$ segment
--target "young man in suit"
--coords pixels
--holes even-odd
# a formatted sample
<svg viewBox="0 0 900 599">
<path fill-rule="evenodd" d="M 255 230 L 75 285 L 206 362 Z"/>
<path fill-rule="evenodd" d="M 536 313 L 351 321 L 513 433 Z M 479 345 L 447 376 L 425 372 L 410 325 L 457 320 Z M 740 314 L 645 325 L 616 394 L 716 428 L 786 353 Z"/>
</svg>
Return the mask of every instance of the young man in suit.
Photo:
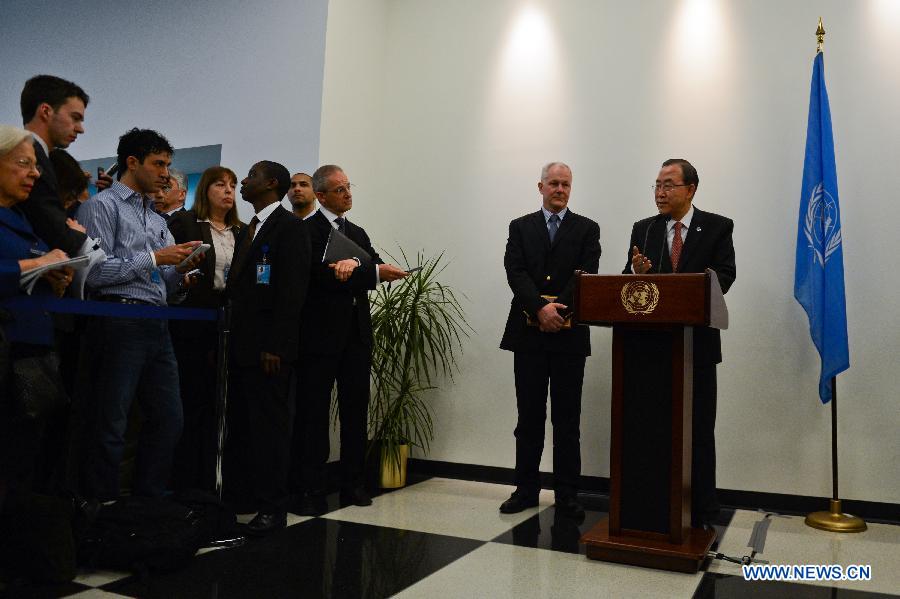
<svg viewBox="0 0 900 599">
<path fill-rule="evenodd" d="M 310 217 L 315 212 L 316 204 L 316 196 L 312 186 L 312 177 L 304 172 L 297 172 L 291 178 L 291 185 L 288 197 L 293 209 L 295 216 L 304 220 Z"/>
<path fill-rule="evenodd" d="M 253 166 L 241 183 L 240 192 L 244 200 L 252 204 L 256 214 L 241 232 L 236 242 L 235 255 L 227 278 L 226 293 L 232 303 L 232 371 L 236 384 L 235 402 L 230 405 L 231 421 L 237 429 L 230 441 L 233 456 L 249 453 L 247 464 L 252 474 L 252 484 L 259 511 L 247 526 L 252 533 L 263 534 L 285 527 L 288 496 L 287 479 L 290 461 L 291 415 L 289 384 L 298 353 L 298 333 L 300 325 L 300 308 L 304 301 L 309 280 L 310 251 L 309 238 L 305 224 L 282 207 L 280 202 L 289 188 L 290 174 L 283 165 L 268 161 L 261 161 Z"/>
<path fill-rule="evenodd" d="M 371 317 L 367 292 L 379 283 L 397 280 L 409 274 L 399 268 L 382 262 L 364 229 L 344 217 L 352 206 L 351 186 L 345 172 L 337 165 L 325 165 L 316 170 L 311 179 L 321 208 L 305 221 L 309 228 L 312 249 L 310 286 L 302 317 L 300 379 L 305 398 L 305 411 L 298 410 L 296 428 L 305 431 L 302 438 L 298 429 L 295 444 L 295 459 L 301 460 L 304 494 L 297 509 L 298 513 L 308 515 L 323 512 L 324 468 L 329 456 L 329 410 L 332 389 L 337 382 L 341 445 L 341 502 L 362 506 L 372 505 L 371 499 L 365 490 L 363 468 L 366 448 L 371 359 L 373 343 Z M 334 263 L 323 263 L 323 257 L 331 230 L 339 230 L 373 258 L 365 266 L 357 256 Z"/>
<path fill-rule="evenodd" d="M 702 273 L 708 268 L 715 271 L 723 293 L 727 292 L 736 278 L 735 253 L 732 238 L 734 223 L 728 218 L 698 209 L 691 204 L 700 181 L 696 169 L 685 159 L 669 159 L 664 162 L 652 189 L 659 214 L 633 224 L 629 255 L 623 273 Z M 716 496 L 715 467 L 715 438 L 714 433 L 717 399 L 716 365 L 722 361 L 719 330 L 706 327 L 696 327 L 693 334 L 693 388 L 692 511 L 692 526 L 710 525 L 719 513 L 719 506 Z"/>
<path fill-rule="evenodd" d="M 25 129 L 33 133 L 35 153 L 43 175 L 36 182 L 27 201 L 20 205 L 39 238 L 43 239 L 50 247 L 61 249 L 71 256 L 87 252 L 91 248 L 85 248 L 87 237 L 83 228 L 68 219 L 60 197 L 54 168 L 49 159 L 49 152 L 56 148 L 66 148 L 84 131 L 83 124 L 85 112 L 89 98 L 82 88 L 73 83 L 51 75 L 38 75 L 28 80 L 21 93 L 20 106 Z"/>
<path fill-rule="evenodd" d="M 502 513 L 516 513 L 538 504 L 540 459 L 543 448 L 548 384 L 550 390 L 554 453 L 553 458 L 555 505 L 559 512 L 577 518 L 583 516 L 583 509 L 576 499 L 581 467 L 580 440 L 581 393 L 586 356 L 590 355 L 589 329 L 585 326 L 569 326 L 567 319 L 573 302 L 575 270 L 597 273 L 601 251 L 598 223 L 569 211 L 567 206 L 572 184 L 572 170 L 561 162 L 552 162 L 543 167 L 538 188 L 544 202 L 540 210 L 516 219 L 510 223 L 504 263 L 513 298 L 500 348 L 514 352 L 514 371 L 518 416 L 515 432 L 516 442 L 515 493 L 499 507 Z"/>
</svg>

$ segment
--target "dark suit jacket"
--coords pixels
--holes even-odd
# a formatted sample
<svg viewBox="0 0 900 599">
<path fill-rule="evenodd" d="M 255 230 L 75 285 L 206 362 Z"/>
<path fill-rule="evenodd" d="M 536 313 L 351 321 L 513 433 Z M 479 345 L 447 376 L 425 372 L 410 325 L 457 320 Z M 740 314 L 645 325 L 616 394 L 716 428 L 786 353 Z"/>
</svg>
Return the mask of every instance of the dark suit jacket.
<svg viewBox="0 0 900 599">
<path fill-rule="evenodd" d="M 500 348 L 512 351 L 549 351 L 590 356 L 589 329 L 585 326 L 578 326 L 555 333 L 541 333 L 537 327 L 527 327 L 524 311 L 536 318 L 537 313 L 547 302 L 541 295 L 558 296 L 558 302 L 573 309 L 575 270 L 597 273 L 601 251 L 598 223 L 568 210 L 551 245 L 543 210 L 538 211 L 511 221 L 504 260 L 507 278 L 513 297 Z"/>
<path fill-rule="evenodd" d="M 69 228 L 66 224 L 67 215 L 59 195 L 57 179 L 52 164 L 40 143 L 35 140 L 33 142 L 38 163 L 42 171 L 41 175 L 35 182 L 33 189 L 26 201 L 18 205 L 28 219 L 38 237 L 45 241 L 50 248 L 59 248 L 71 256 L 76 255 L 83 245 L 86 238 L 85 234 Z"/>
<path fill-rule="evenodd" d="M 177 244 L 199 240 L 211 246 L 198 267 L 204 275 L 190 290 L 187 297 L 180 305 L 187 307 L 200 307 L 211 308 L 220 307 L 213 291 L 216 256 L 209 223 L 205 222 L 197 222 L 196 212 L 192 210 L 182 210 L 174 213 L 166 223 Z M 230 232 L 237 238 L 241 229 L 240 227 L 233 227 Z"/>
<path fill-rule="evenodd" d="M 261 351 L 277 355 L 284 361 L 291 362 L 297 359 L 301 307 L 305 300 L 309 279 L 310 249 L 308 232 L 305 223 L 279 205 L 260 227 L 243 265 L 232 265 L 226 285 L 226 294 L 232 302 L 232 341 L 233 355 L 237 366 L 254 366 L 259 364 Z M 257 284 L 257 264 L 263 262 L 263 256 L 271 267 L 270 285 Z M 236 240 L 236 254 L 250 227 L 244 227 Z"/>
<path fill-rule="evenodd" d="M 708 267 L 716 272 L 722 292 L 726 294 L 736 277 L 735 254 L 732 237 L 734 225 L 732 220 L 722 216 L 695 208 L 689 230 L 681 253 L 678 273 L 703 273 Z M 673 272 L 666 239 L 666 225 L 662 217 L 656 216 L 636 222 L 633 227 L 624 274 L 631 273 L 631 248 L 637 246 L 655 265 L 653 272 L 669 273 Z M 720 334 L 718 330 L 697 326 L 694 331 L 694 363 L 698 365 L 711 365 L 722 362 Z M 646 238 L 646 247 L 642 247 Z"/>
<path fill-rule="evenodd" d="M 304 306 L 301 335 L 301 353 L 333 355 L 340 353 L 344 348 L 353 324 L 354 308 L 361 340 L 372 347 L 372 325 L 367 291 L 375 289 L 377 264 L 384 263 L 372 246 L 369 238 L 364 229 L 347 220 L 345 234 L 371 255 L 372 261 L 371 265 L 356 268 L 349 279 L 343 283 L 337 280 L 332 269 L 322 261 L 329 235 L 333 227 L 326 217 L 320 210 L 304 221 L 309 228 L 312 250 L 310 267 L 311 279 L 307 299 Z"/>
<path fill-rule="evenodd" d="M 159 213 L 162 217 L 167 223 L 173 218 L 182 213 L 187 212 L 186 207 L 182 206 L 174 211 L 171 215 L 165 212 Z"/>
</svg>

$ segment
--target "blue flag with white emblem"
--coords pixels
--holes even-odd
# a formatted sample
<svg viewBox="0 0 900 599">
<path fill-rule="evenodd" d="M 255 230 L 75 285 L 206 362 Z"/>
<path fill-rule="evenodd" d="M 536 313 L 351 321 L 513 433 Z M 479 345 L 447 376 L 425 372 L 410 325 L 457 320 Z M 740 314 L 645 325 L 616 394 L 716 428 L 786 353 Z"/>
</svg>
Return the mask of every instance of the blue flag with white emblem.
<svg viewBox="0 0 900 599">
<path fill-rule="evenodd" d="M 833 377 L 849 368 L 849 358 L 840 213 L 831 119 L 824 75 L 823 53 L 818 52 L 814 60 L 811 89 L 806 146 L 800 204 L 796 256 L 794 296 L 807 312 L 811 337 L 821 357 L 821 370 L 819 382 L 819 396 L 824 404 L 832 399 L 830 382 Z"/>
</svg>

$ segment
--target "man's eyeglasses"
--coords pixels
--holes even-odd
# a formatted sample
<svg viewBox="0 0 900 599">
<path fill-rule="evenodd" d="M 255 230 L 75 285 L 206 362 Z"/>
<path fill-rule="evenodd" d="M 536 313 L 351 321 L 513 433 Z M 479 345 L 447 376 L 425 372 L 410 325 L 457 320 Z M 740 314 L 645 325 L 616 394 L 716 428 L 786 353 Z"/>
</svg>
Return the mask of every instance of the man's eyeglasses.
<svg viewBox="0 0 900 599">
<path fill-rule="evenodd" d="M 349 183 L 345 186 L 340 186 L 331 190 L 326 190 L 326 193 L 335 193 L 339 195 L 344 195 L 351 192 L 351 189 L 357 187 Z"/>
<path fill-rule="evenodd" d="M 652 184 L 650 188 L 653 193 L 658 193 L 659 191 L 663 191 L 667 193 L 672 191 L 675 187 L 686 187 L 692 184 L 674 184 L 666 182 L 667 183 L 660 184 L 658 183 L 653 185 Z"/>
</svg>

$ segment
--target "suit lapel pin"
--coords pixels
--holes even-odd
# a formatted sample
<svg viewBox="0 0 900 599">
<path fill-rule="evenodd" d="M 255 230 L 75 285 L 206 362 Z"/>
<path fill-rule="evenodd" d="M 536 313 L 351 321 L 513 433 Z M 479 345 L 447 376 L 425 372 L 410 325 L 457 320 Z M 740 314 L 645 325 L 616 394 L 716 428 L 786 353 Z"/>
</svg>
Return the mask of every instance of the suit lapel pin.
<svg viewBox="0 0 900 599">
<path fill-rule="evenodd" d="M 698 225 L 695 229 L 696 232 L 701 232 L 702 230 L 703 229 L 699 226 Z"/>
</svg>

